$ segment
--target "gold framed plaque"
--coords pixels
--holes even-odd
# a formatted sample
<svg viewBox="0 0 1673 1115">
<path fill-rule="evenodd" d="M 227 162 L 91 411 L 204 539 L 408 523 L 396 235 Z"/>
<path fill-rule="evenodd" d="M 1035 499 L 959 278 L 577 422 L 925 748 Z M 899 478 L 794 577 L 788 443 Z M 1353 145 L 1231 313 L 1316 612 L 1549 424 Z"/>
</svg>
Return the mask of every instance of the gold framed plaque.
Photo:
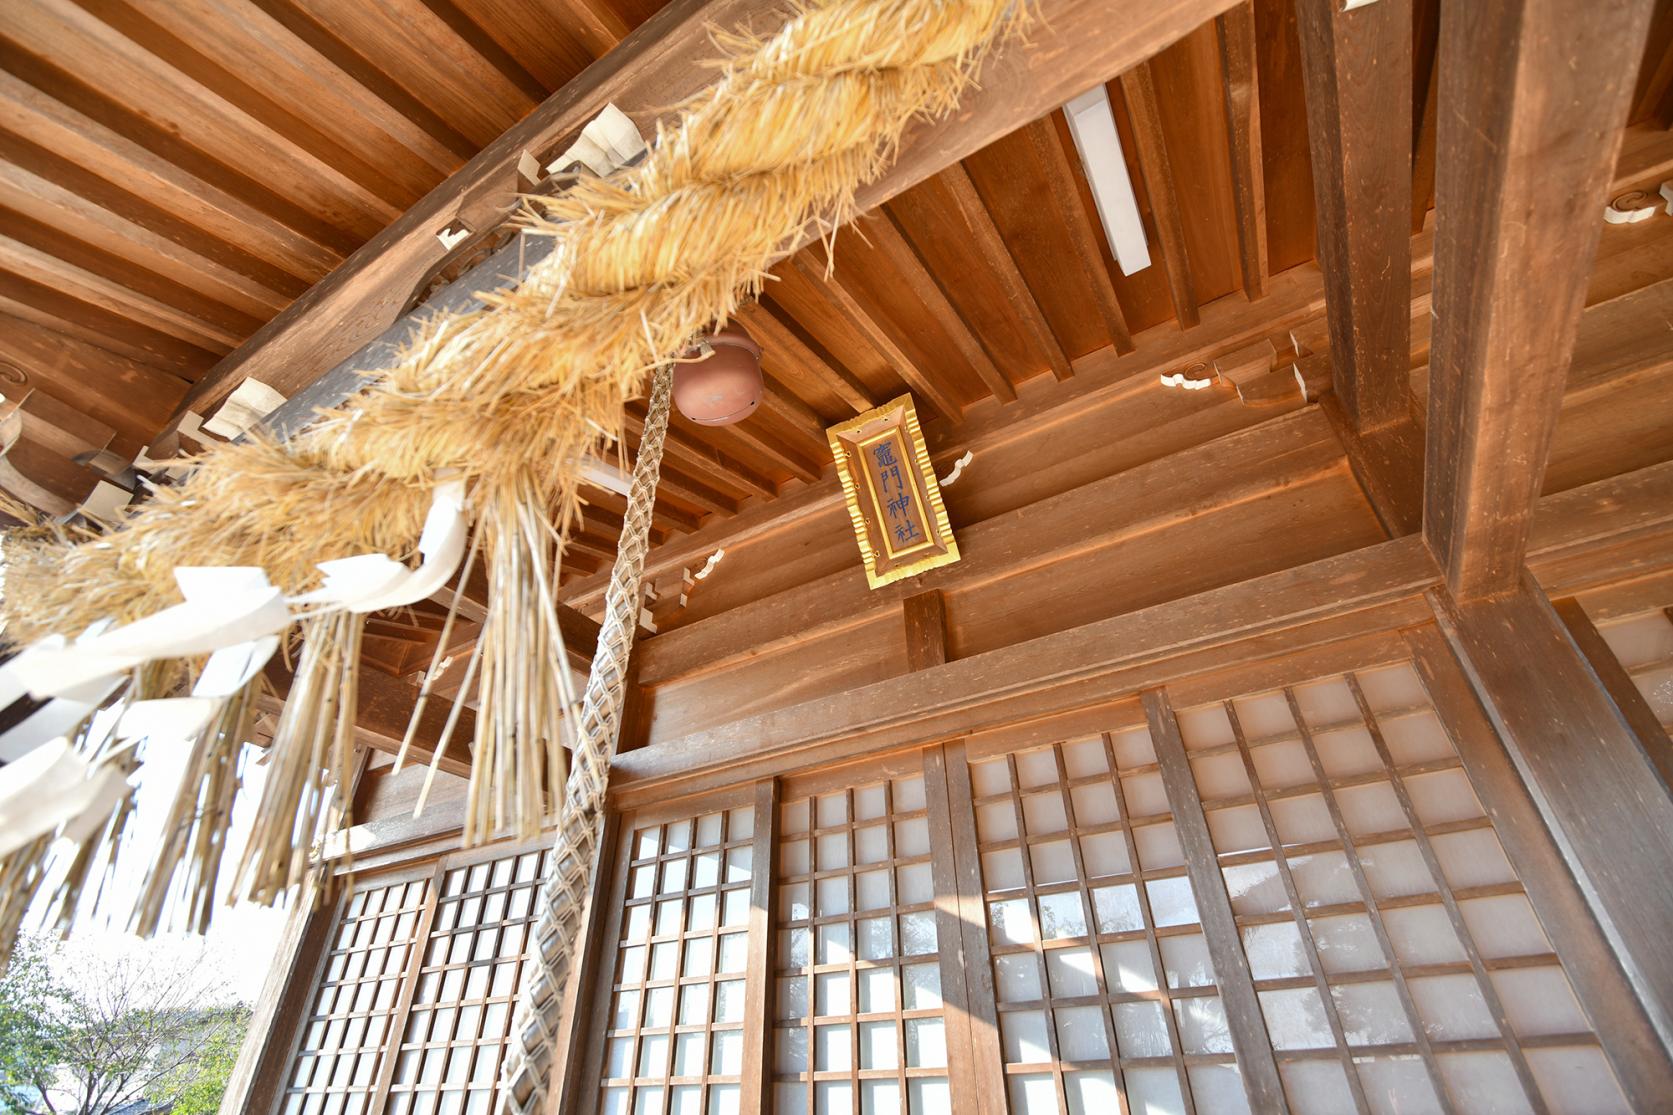
<svg viewBox="0 0 1673 1115">
<path fill-rule="evenodd" d="M 959 560 L 959 554 L 924 440 L 911 395 L 904 395 L 827 430 L 870 587 L 874 589 Z"/>
</svg>

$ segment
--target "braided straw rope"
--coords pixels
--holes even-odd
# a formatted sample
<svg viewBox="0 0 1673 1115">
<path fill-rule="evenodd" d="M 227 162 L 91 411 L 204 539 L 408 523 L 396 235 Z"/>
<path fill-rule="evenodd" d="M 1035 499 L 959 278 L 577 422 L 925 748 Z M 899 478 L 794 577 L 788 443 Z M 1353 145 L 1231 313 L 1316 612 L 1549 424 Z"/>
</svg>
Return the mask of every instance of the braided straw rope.
<svg viewBox="0 0 1673 1115">
<path fill-rule="evenodd" d="M 110 535 L 88 544 L 6 535 L 0 625 L 13 643 L 82 630 L 103 618 L 127 623 L 178 602 L 174 571 L 180 565 L 259 566 L 289 594 L 317 585 L 320 561 L 366 553 L 413 555 L 438 477 L 462 479 L 478 509 L 519 502 L 554 509 L 555 531 L 565 537 L 580 519 L 583 462 L 606 454 L 621 430 L 624 403 L 641 395 L 649 377 L 764 286 L 770 269 L 811 236 L 829 235 L 854 217 L 858 190 L 884 173 L 912 121 L 951 113 L 987 51 L 1024 22 L 1027 0 L 790 0 L 789 19 L 768 38 L 716 35 L 724 60 L 713 84 L 682 105 L 641 164 L 605 179 L 585 179 L 559 197 L 531 199 L 521 221 L 532 233 L 553 239 L 553 249 L 514 289 L 484 295 L 482 311 L 433 317 L 417 340 L 367 389 L 283 444 L 261 438 L 212 448 L 181 485 L 162 488 Z M 534 737 L 527 718 L 477 717 L 473 784 L 505 791 L 515 816 L 488 816 L 521 832 L 541 825 L 521 804 L 539 796 L 516 791 L 540 779 L 484 762 L 482 756 L 513 756 Z M 558 684 L 557 664 L 510 644 L 481 670 L 516 669 L 515 696 L 540 699 Z M 476 522 L 485 554 L 527 544 L 491 515 Z M 601 786 L 600 758 L 584 760 Z"/>
<path fill-rule="evenodd" d="M 656 373 L 631 486 L 625 522 L 605 599 L 605 613 L 580 712 L 575 760 L 561 801 L 557 835 L 539 897 L 529 975 L 523 987 L 502 1076 L 501 1111 L 529 1115 L 544 1109 L 549 1064 L 561 1015 L 562 1000 L 579 939 L 579 929 L 596 873 L 610 763 L 617 745 L 627 687 L 627 668 L 639 616 L 642 577 L 671 397 L 671 370 L 666 366 Z"/>
</svg>

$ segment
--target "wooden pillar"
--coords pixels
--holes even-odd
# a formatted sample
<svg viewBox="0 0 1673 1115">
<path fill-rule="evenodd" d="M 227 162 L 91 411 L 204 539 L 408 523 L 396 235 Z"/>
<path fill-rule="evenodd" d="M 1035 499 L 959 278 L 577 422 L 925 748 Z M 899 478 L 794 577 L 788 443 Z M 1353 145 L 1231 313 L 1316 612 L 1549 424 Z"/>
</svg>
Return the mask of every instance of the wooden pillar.
<svg viewBox="0 0 1673 1115">
<path fill-rule="evenodd" d="M 1335 391 L 1355 430 L 1374 429 L 1409 415 L 1410 297 L 1411 118 L 1405 107 L 1412 97 L 1411 0 L 1384 0 L 1344 13 L 1341 0 L 1297 0 L 1296 11 L 1302 58 L 1316 206 L 1318 256 L 1324 276 Z"/>
<path fill-rule="evenodd" d="M 346 893 L 333 902 L 315 904 L 315 890 L 306 887 L 296 901 L 275 952 L 274 963 L 259 995 L 248 1031 L 224 1092 L 222 1110 L 261 1115 L 276 1110 L 290 1072 L 303 1022 L 308 1018 L 310 1003 Z"/>
<path fill-rule="evenodd" d="M 1673 799 L 1649 755 L 1657 743 L 1643 738 L 1633 718 L 1625 714 L 1532 577 L 1526 575 L 1516 594 L 1493 600 L 1456 602 L 1439 590 L 1429 596 L 1440 626 L 1482 705 L 1663 1040 L 1673 1049 L 1673 953 L 1666 941 L 1673 914 Z"/>
<path fill-rule="evenodd" d="M 1443 4 L 1438 63 L 1440 70 L 1433 334 L 1423 530 L 1459 600 L 1516 590 L 1522 569 L 1534 501 L 1540 492 L 1601 227 L 1599 207 L 1605 203 L 1654 0 L 1468 0 Z"/>
<path fill-rule="evenodd" d="M 946 615 L 944 598 L 939 590 L 929 590 L 903 599 L 903 612 L 908 670 L 913 672 L 945 664 L 947 660 L 946 643 Z"/>
</svg>

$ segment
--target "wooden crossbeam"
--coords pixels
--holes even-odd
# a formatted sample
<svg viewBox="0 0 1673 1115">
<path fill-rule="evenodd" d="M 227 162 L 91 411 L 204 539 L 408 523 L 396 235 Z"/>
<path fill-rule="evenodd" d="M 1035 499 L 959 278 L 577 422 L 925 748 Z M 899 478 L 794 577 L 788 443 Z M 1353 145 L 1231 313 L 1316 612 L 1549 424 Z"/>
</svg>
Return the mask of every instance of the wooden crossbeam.
<svg viewBox="0 0 1673 1115">
<path fill-rule="evenodd" d="M 1515 590 L 1520 582 L 1532 512 L 1543 480 L 1602 223 L 1601 217 L 1653 5 L 1651 0 L 1506 0 L 1495 4 L 1446 4 L 1441 26 L 1435 279 L 1424 512 L 1424 532 L 1459 600 Z"/>
<path fill-rule="evenodd" d="M 1057 711 L 1216 669 L 1429 620 L 1431 612 L 1423 594 L 1442 586 L 1442 572 L 1418 536 L 1412 535 L 1022 642 L 851 690 L 747 717 L 623 754 L 616 760 L 613 787 L 623 806 L 705 788 L 1009 724 L 1045 710 Z M 1665 464 L 1544 498 L 1529 554 L 1534 571 L 1554 594 L 1573 591 L 1566 556 L 1584 553 L 1587 579 L 1603 576 L 1627 543 L 1644 539 L 1664 554 L 1673 540 L 1673 464 Z"/>
<path fill-rule="evenodd" d="M 1355 430 L 1374 429 L 1409 415 L 1410 277 L 1411 119 L 1403 107 L 1411 100 L 1411 0 L 1385 0 L 1344 13 L 1340 0 L 1298 0 L 1296 7 L 1303 62 L 1316 209 L 1318 256 L 1326 282 L 1335 390 Z"/>
</svg>

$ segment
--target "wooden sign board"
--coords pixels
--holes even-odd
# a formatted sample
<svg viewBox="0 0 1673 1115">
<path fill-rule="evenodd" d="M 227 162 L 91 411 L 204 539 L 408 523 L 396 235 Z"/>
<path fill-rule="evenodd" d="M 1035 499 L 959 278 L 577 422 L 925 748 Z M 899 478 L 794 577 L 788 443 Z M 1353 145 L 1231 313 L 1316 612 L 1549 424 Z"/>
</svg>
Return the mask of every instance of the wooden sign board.
<svg viewBox="0 0 1673 1115">
<path fill-rule="evenodd" d="M 874 589 L 960 559 L 910 394 L 903 396 L 828 429 L 827 435 L 834 455 L 870 586 Z"/>
</svg>

